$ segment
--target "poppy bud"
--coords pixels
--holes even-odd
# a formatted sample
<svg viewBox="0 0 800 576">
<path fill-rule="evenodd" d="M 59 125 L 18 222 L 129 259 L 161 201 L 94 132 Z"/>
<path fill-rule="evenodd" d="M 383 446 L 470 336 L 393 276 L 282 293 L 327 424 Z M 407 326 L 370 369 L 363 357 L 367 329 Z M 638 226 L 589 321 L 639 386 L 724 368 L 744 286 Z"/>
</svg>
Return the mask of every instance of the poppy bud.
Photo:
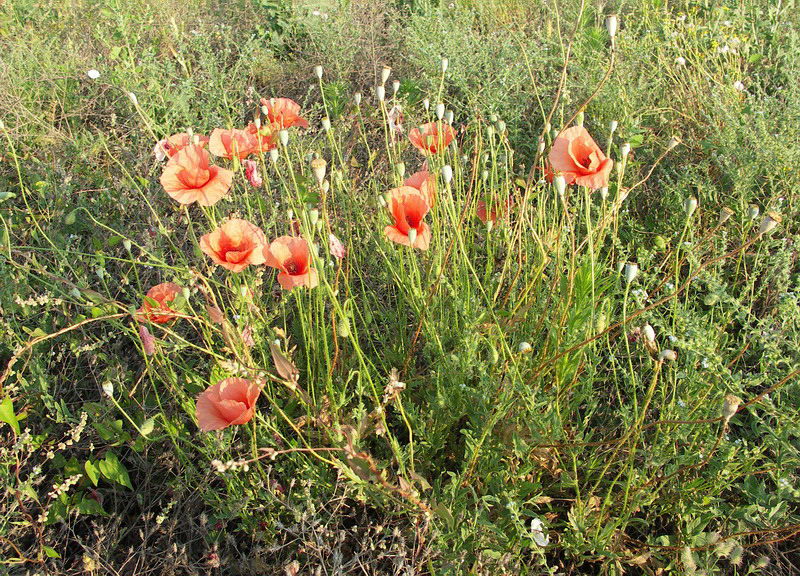
<svg viewBox="0 0 800 576">
<path fill-rule="evenodd" d="M 108 397 L 113 398 L 114 394 L 114 388 L 113 383 L 109 382 L 105 382 L 102 386 L 103 391 Z"/>
<path fill-rule="evenodd" d="M 611 120 L 609 124 L 609 130 L 611 134 L 614 134 L 618 127 L 618 121 L 616 120 Z"/>
<path fill-rule="evenodd" d="M 609 193 L 608 187 L 602 187 L 599 192 L 600 192 L 601 199 L 604 201 L 608 199 L 607 198 Z"/>
<path fill-rule="evenodd" d="M 439 120 L 442 120 L 443 117 L 445 112 L 445 107 L 443 103 L 440 103 L 436 105 L 435 111 L 436 115 Z"/>
<path fill-rule="evenodd" d="M 417 237 L 417 232 L 416 228 L 410 228 L 408 232 L 408 237 L 409 241 L 412 246 L 415 244 Z"/>
<path fill-rule="evenodd" d="M 484 169 L 482 172 L 481 176 L 484 181 L 488 180 L 489 175 L 489 171 Z"/>
<path fill-rule="evenodd" d="M 377 99 L 379 102 L 383 102 L 385 98 L 385 90 L 384 86 L 380 85 L 381 86 L 377 86 L 375 90 Z"/>
<path fill-rule="evenodd" d="M 387 206 L 387 202 L 384 196 L 385 195 L 379 195 L 378 198 L 378 203 L 382 206 L 380 207 L 385 207 Z"/>
<path fill-rule="evenodd" d="M 318 209 L 313 209 L 309 211 L 309 220 L 312 226 L 316 226 L 317 223 L 319 219 L 319 213 Z"/>
<path fill-rule="evenodd" d="M 487 219 L 486 223 L 487 233 L 491 233 L 492 229 L 493 231 L 494 224 L 494 220 L 488 219 Z"/>
<path fill-rule="evenodd" d="M 381 73 L 381 83 L 382 85 L 386 83 L 386 82 L 390 76 L 391 72 L 391 68 L 387 66 L 384 66 Z"/>
<path fill-rule="evenodd" d="M 720 226 L 726 222 L 734 213 L 734 211 L 728 207 L 722 207 L 720 210 L 718 222 L 718 226 Z"/>
<path fill-rule="evenodd" d="M 423 106 L 427 113 L 428 110 L 429 112 L 430 104 L 430 100 L 427 98 L 426 97 L 423 101 Z"/>
<path fill-rule="evenodd" d="M 540 136 L 538 140 L 538 155 L 542 155 L 545 149 L 546 144 L 544 138 Z"/>
<path fill-rule="evenodd" d="M 584 123 L 585 115 L 583 111 L 584 110 L 582 110 L 578 112 L 576 116 L 575 121 L 576 126 L 583 127 Z"/>
<path fill-rule="evenodd" d="M 338 336 L 344 338 L 348 338 L 350 334 L 350 330 L 349 323 L 346 318 L 342 318 L 339 322 L 337 326 L 337 332 Z"/>
<path fill-rule="evenodd" d="M 326 180 L 322 182 L 321 187 L 323 191 L 323 192 L 327 193 L 329 191 L 330 187 L 330 183 Z"/>
<path fill-rule="evenodd" d="M 396 95 L 398 92 L 400 88 L 400 84 L 401 85 L 399 80 L 395 80 L 392 85 L 393 93 L 393 95 Z"/>
<path fill-rule="evenodd" d="M 505 122 L 501 120 L 497 122 L 496 126 L 499 133 L 505 133 L 507 127 Z"/>
<path fill-rule="evenodd" d="M 495 129 L 494 125 L 488 125 L 486 129 L 487 133 L 487 137 L 491 139 L 494 135 L 495 133 Z"/>
<path fill-rule="evenodd" d="M 276 163 L 279 157 L 279 154 L 277 148 L 273 148 L 269 150 L 269 152 L 270 160 L 274 163 Z"/>
<path fill-rule="evenodd" d="M 606 28 L 610 37 L 610 38 L 614 38 L 617 32 L 618 26 L 618 18 L 616 14 L 611 14 L 606 17 L 605 22 Z"/>
<path fill-rule="evenodd" d="M 123 239 L 123 245 L 126 251 L 130 253 L 132 248 L 132 244 L 130 240 L 126 238 L 127 239 Z"/>
<path fill-rule="evenodd" d="M 320 65 L 318 65 L 314 67 L 314 72 L 318 79 L 321 80 L 323 75 L 323 67 Z"/>
<path fill-rule="evenodd" d="M 289 134 L 288 130 L 284 129 L 283 129 L 279 131 L 279 140 L 282 146 L 285 147 L 288 145 L 289 138 Z"/>
<path fill-rule="evenodd" d="M 760 236 L 761 235 L 767 234 L 776 228 L 782 221 L 782 217 L 776 212 L 770 211 L 765 216 L 760 225 L 759 232 Z"/>
<path fill-rule="evenodd" d="M 655 332 L 653 328 L 650 324 L 645 324 L 642 328 L 642 332 L 647 342 L 651 343 L 655 343 Z"/>
<path fill-rule="evenodd" d="M 742 401 L 739 397 L 730 394 L 725 396 L 722 409 L 722 415 L 724 423 L 727 424 L 730 420 L 737 412 Z"/>
<path fill-rule="evenodd" d="M 544 127 L 544 132 L 547 133 L 551 131 L 552 127 L 550 122 L 547 122 Z"/>
<path fill-rule="evenodd" d="M 354 100 L 356 107 L 360 107 L 360 105 L 362 100 L 362 96 L 361 92 L 356 92 L 354 95 Z"/>
<path fill-rule="evenodd" d="M 405 174 L 406 167 L 404 162 L 398 162 L 395 166 L 395 171 L 397 175 L 400 179 L 403 179 Z"/>
<path fill-rule="evenodd" d="M 620 146 L 620 152 L 622 156 L 623 161 L 626 160 L 630 152 L 631 148 L 630 144 L 627 141 Z"/>
<path fill-rule="evenodd" d="M 130 100 L 133 104 L 134 106 L 138 106 L 138 99 L 136 95 L 132 92 L 128 92 L 127 95 Z"/>
<path fill-rule="evenodd" d="M 677 360 L 677 352 L 670 349 L 666 349 L 659 354 L 659 361 L 667 361 L 671 362 Z"/>
<path fill-rule="evenodd" d="M 697 197 L 691 196 L 685 200 L 684 205 L 684 209 L 688 219 L 693 215 L 697 208 L 698 204 Z"/>
<path fill-rule="evenodd" d="M 444 165 L 442 168 L 442 175 L 444 180 L 446 184 L 450 184 L 452 180 L 453 176 L 453 171 L 451 166 L 449 165 Z"/>
<path fill-rule="evenodd" d="M 759 216 L 760 210 L 758 206 L 756 205 L 750 205 L 748 211 L 748 215 L 751 219 L 755 219 Z"/>
<path fill-rule="evenodd" d="M 331 122 L 329 118 L 328 117 L 324 117 L 321 122 L 324 131 L 328 132 L 331 128 Z"/>
<path fill-rule="evenodd" d="M 553 178 L 553 182 L 558 193 L 560 197 L 564 197 L 566 189 L 566 178 L 561 174 L 559 174 Z"/>
<path fill-rule="evenodd" d="M 257 130 L 260 130 L 261 126 L 261 120 L 260 115 L 255 115 L 253 122 Z M 193 142 L 196 144 L 200 143 L 199 142 L 199 135 L 194 137 L 198 139 L 198 142 Z"/>
<path fill-rule="evenodd" d="M 262 105 L 260 109 L 262 114 L 267 115 L 269 114 L 269 107 L 265 105 Z"/>
<path fill-rule="evenodd" d="M 669 141 L 667 146 L 667 150 L 671 150 L 673 149 L 680 144 L 680 140 L 677 137 L 673 136 Z"/>
<path fill-rule="evenodd" d="M 595 319 L 595 330 L 597 334 L 604 332 L 608 326 L 608 320 L 607 316 L 605 312 L 600 312 Z"/>
<path fill-rule="evenodd" d="M 524 341 L 519 344 L 518 349 L 519 353 L 526 354 L 532 352 L 532 347 L 530 343 L 526 341 Z"/>
<path fill-rule="evenodd" d="M 443 75 L 447 70 L 449 66 L 449 62 L 448 58 L 442 58 L 441 63 L 441 68 Z"/>
<path fill-rule="evenodd" d="M 454 119 L 454 114 L 452 110 L 447 110 L 445 113 L 445 120 L 448 124 L 452 124 Z"/>
<path fill-rule="evenodd" d="M 623 275 L 626 283 L 629 284 L 637 277 L 639 272 L 639 268 L 638 264 L 634 263 L 625 263 L 623 270 Z"/>
<path fill-rule="evenodd" d="M 317 158 L 313 160 L 312 159 L 311 164 L 312 172 L 317 182 L 321 185 L 325 178 L 326 172 L 326 168 L 327 164 L 325 160 L 321 158 Z"/>
</svg>

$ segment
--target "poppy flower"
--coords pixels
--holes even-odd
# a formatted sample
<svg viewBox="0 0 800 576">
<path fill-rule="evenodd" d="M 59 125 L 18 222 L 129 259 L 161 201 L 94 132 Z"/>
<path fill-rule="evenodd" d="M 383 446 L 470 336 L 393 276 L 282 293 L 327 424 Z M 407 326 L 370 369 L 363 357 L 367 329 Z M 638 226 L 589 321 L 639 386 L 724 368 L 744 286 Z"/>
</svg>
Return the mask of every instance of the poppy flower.
<svg viewBox="0 0 800 576">
<path fill-rule="evenodd" d="M 266 152 L 277 147 L 278 138 L 279 136 L 280 126 L 276 123 L 258 126 L 254 123 L 250 123 L 245 130 L 253 136 L 253 146 L 250 153 L 262 152 Z"/>
<path fill-rule="evenodd" d="M 563 131 L 556 137 L 549 155 L 549 162 L 555 172 L 563 174 L 568 184 L 574 183 L 594 190 L 602 188 L 608 185 L 610 173 L 614 162 L 607 157 L 594 141 L 585 128 L 580 126 L 573 126 Z"/>
<path fill-rule="evenodd" d="M 446 148 L 454 138 L 455 132 L 451 126 L 440 122 L 430 122 L 417 128 L 413 128 L 409 133 L 409 139 L 414 146 L 424 154 L 436 154 Z"/>
<path fill-rule="evenodd" d="M 265 264 L 279 270 L 278 281 L 283 290 L 291 290 L 298 286 L 316 287 L 319 283 L 317 271 L 311 268 L 311 255 L 309 246 L 306 240 L 300 237 L 282 236 L 275 240 L 264 249 Z"/>
<path fill-rule="evenodd" d="M 339 260 L 345 259 L 346 254 L 346 249 L 344 245 L 332 232 L 329 236 L 329 250 L 332 255 Z"/>
<path fill-rule="evenodd" d="M 245 170 L 245 175 L 247 179 L 251 186 L 257 188 L 261 187 L 263 181 L 258 171 L 258 165 L 255 161 L 251 160 L 244 160 L 243 163 Z"/>
<path fill-rule="evenodd" d="M 146 294 L 145 298 L 142 305 L 137 312 L 137 320 L 142 321 L 147 321 L 160 324 L 165 324 L 175 320 L 177 316 L 177 312 L 168 305 L 183 291 L 181 287 L 171 282 L 165 282 L 152 287 Z"/>
<path fill-rule="evenodd" d="M 198 144 L 204 146 L 209 143 L 209 138 L 203 135 L 191 134 L 184 132 L 174 134 L 160 141 L 156 146 L 154 153 L 159 160 L 166 158 L 171 158 L 183 149 L 192 144 Z"/>
<path fill-rule="evenodd" d="M 510 210 L 512 203 L 510 199 L 505 200 L 505 207 L 499 200 L 494 200 L 491 204 L 491 209 L 487 211 L 487 203 L 481 200 L 477 203 L 476 214 L 483 224 L 487 224 L 489 221 L 493 222 L 504 219 L 506 215 Z"/>
<path fill-rule="evenodd" d="M 201 237 L 200 246 L 203 252 L 207 255 L 217 264 L 233 272 L 239 272 L 243 270 L 249 265 L 259 265 L 264 263 L 264 248 L 267 243 L 264 234 L 260 228 L 242 219 L 229 219 L 218 228 L 212 232 Z"/>
<path fill-rule="evenodd" d="M 417 248 L 421 250 L 427 250 L 430 244 L 431 234 L 430 227 L 423 221 L 430 208 L 423 194 L 418 190 L 409 186 L 402 186 L 390 191 L 389 206 L 395 223 L 385 227 L 385 233 L 388 238 L 396 243 Z"/>
<path fill-rule="evenodd" d="M 266 115 L 270 123 L 274 123 L 279 126 L 278 130 L 283 129 L 287 129 L 295 126 L 304 128 L 308 128 L 308 121 L 299 115 L 301 106 L 290 98 L 262 98 L 260 102 L 262 106 L 266 109 Z"/>
<path fill-rule="evenodd" d="M 249 422 L 254 416 L 256 402 L 260 394 L 260 388 L 256 382 L 236 377 L 227 378 L 208 388 L 198 396 L 196 403 L 196 412 L 199 428 L 204 431 L 220 430 L 232 425 L 240 425 Z"/>
<path fill-rule="evenodd" d="M 434 207 L 436 194 L 436 179 L 434 175 L 429 173 L 427 169 L 424 169 L 413 174 L 403 182 L 403 186 L 408 186 L 416 189 L 420 191 L 431 209 Z"/>
<path fill-rule="evenodd" d="M 214 129 L 211 135 L 209 143 L 209 151 L 216 156 L 231 159 L 235 158 L 243 159 L 255 151 L 259 150 L 259 140 L 257 135 L 258 131 L 254 124 L 244 129 Z"/>
<path fill-rule="evenodd" d="M 233 173 L 229 170 L 210 164 L 210 153 L 200 145 L 191 145 L 178 152 L 167 164 L 161 176 L 160 181 L 166 192 L 175 200 L 182 204 L 189 204 L 196 202 L 202 206 L 209 206 L 214 204 L 227 194 L 232 184 Z"/>
</svg>

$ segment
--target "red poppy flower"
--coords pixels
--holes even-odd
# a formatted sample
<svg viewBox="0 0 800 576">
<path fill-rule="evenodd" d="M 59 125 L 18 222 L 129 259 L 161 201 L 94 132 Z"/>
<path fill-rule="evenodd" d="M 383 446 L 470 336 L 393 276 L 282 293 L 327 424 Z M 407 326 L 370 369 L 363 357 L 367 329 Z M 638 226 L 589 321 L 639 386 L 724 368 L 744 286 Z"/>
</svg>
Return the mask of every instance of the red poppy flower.
<svg viewBox="0 0 800 576">
<path fill-rule="evenodd" d="M 310 249 L 306 240 L 300 237 L 282 236 L 275 240 L 264 249 L 265 264 L 279 270 L 278 281 L 283 290 L 291 290 L 298 286 L 306 286 L 311 289 L 318 285 L 318 278 L 317 271 L 311 268 L 311 256 Z"/>
<path fill-rule="evenodd" d="M 147 321 L 160 324 L 166 324 L 176 319 L 178 313 L 168 305 L 183 291 L 181 287 L 171 282 L 165 282 L 152 287 L 147 293 L 142 305 L 137 312 L 137 320 L 142 321 Z"/>
<path fill-rule="evenodd" d="M 245 130 L 253 136 L 253 147 L 250 153 L 265 152 L 277 147 L 280 128 L 278 124 L 275 123 L 263 125 L 259 128 L 254 123 L 250 123 Z"/>
<path fill-rule="evenodd" d="M 196 202 L 202 206 L 209 206 L 214 204 L 227 194 L 232 184 L 233 173 L 229 170 L 210 164 L 210 154 L 200 145 L 191 145 L 178 152 L 167 164 L 161 176 L 160 181 L 166 192 L 174 199 L 182 204 L 190 204 Z"/>
<path fill-rule="evenodd" d="M 274 123 L 278 125 L 279 129 L 287 129 L 295 126 L 304 128 L 308 128 L 308 121 L 299 115 L 301 107 L 298 103 L 288 98 L 262 98 L 260 102 L 262 106 L 266 108 L 266 115 L 270 123 Z"/>
<path fill-rule="evenodd" d="M 156 151 L 157 157 L 162 157 L 171 158 L 183 149 L 192 144 L 198 144 L 204 146 L 209 142 L 209 138 L 203 135 L 182 132 L 174 134 L 160 141 L 157 146 Z"/>
<path fill-rule="evenodd" d="M 196 412 L 199 428 L 204 431 L 220 430 L 232 425 L 240 425 L 249 422 L 254 416 L 256 402 L 260 393 L 259 385 L 255 382 L 241 378 L 232 377 L 223 380 L 207 389 L 198 396 L 196 404 Z"/>
<path fill-rule="evenodd" d="M 414 146 L 424 154 L 436 154 L 446 148 L 454 138 L 455 132 L 453 128 L 447 124 L 440 122 L 430 122 L 417 128 L 413 128 L 409 133 L 409 139 Z"/>
<path fill-rule="evenodd" d="M 395 223 L 385 227 L 385 233 L 388 238 L 396 243 L 417 248 L 421 250 L 427 250 L 429 246 L 431 237 L 430 227 L 424 221 L 425 215 L 429 212 L 430 208 L 423 194 L 418 190 L 409 186 L 402 186 L 390 191 L 389 206 Z"/>
<path fill-rule="evenodd" d="M 253 124 L 251 129 L 250 125 L 245 129 L 214 129 L 211 135 L 209 143 L 209 151 L 216 156 L 229 159 L 236 158 L 243 159 L 255 151 L 259 150 L 259 140 L 257 134 L 257 130 Z"/>
<path fill-rule="evenodd" d="M 609 176 L 614 162 L 607 157 L 595 142 L 584 127 L 574 126 L 565 130 L 556 137 L 549 155 L 550 164 L 555 172 L 563 174 L 568 184 L 574 183 L 594 190 L 608 186 Z"/>
<path fill-rule="evenodd" d="M 479 219 L 485 224 L 490 221 L 495 222 L 498 220 L 504 220 L 512 205 L 511 199 L 507 199 L 504 204 L 497 200 L 492 201 L 491 209 L 487 211 L 487 203 L 482 200 L 479 201 L 476 209 L 476 213 Z"/>
<path fill-rule="evenodd" d="M 240 272 L 249 265 L 259 265 L 264 263 L 264 248 L 267 243 L 264 234 L 260 228 L 242 219 L 230 219 L 212 232 L 201 237 L 200 244 L 202 251 L 206 254 L 216 263 L 225 268 L 234 272 Z"/>
<path fill-rule="evenodd" d="M 404 181 L 403 185 L 412 187 L 420 191 L 431 209 L 434 207 L 436 195 L 436 179 L 434 175 L 429 173 L 427 169 L 423 169 L 423 170 L 416 172 Z"/>
</svg>

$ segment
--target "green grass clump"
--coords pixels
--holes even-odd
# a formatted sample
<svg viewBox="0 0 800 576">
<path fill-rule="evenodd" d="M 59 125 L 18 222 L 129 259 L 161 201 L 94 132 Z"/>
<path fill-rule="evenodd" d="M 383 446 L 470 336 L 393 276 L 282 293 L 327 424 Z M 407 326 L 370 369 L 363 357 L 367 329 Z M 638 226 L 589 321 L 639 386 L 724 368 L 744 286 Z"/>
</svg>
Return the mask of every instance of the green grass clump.
<svg viewBox="0 0 800 576">
<path fill-rule="evenodd" d="M 612 43 L 604 23 L 611 8 L 552 2 L 233 2 L 78 2 L 56 7 L 20 0 L 0 6 L 0 218 L 0 476 L 0 558 L 8 570 L 62 573 L 421 574 L 792 574 L 797 569 L 800 334 L 797 213 L 799 97 L 796 17 L 789 7 L 758 3 L 640 3 L 619 6 L 621 28 Z M 310 127 L 289 129 L 286 144 L 251 156 L 264 183 L 250 185 L 242 162 L 213 158 L 234 175 L 230 194 L 211 207 L 178 205 L 159 182 L 166 164 L 152 155 L 157 141 L 179 131 L 201 135 L 262 120 L 259 99 L 280 96 L 297 99 Z M 261 227 L 267 240 L 297 234 L 310 244 L 319 286 L 282 291 L 273 268 L 257 265 L 235 273 L 214 264 L 201 249 L 200 238 L 234 216 Z M 546 176 L 554 136 L 577 122 L 615 162 L 607 187 L 595 191 L 576 185 L 562 191 Z M 389 241 L 391 191 L 425 168 L 436 182 L 428 251 Z M 213 433 L 199 430 L 195 399 L 208 387 L 232 376 L 259 382 L 260 394 L 252 421 Z M 173 323 L 147 323 L 139 312 L 149 288 L 164 282 L 179 284 Z M 439 153 L 422 155 L 407 134 L 426 122 L 452 125 L 457 137 Z M 375 95 L 384 67 L 391 67 L 382 103 Z M 331 233 L 345 245 L 344 258 L 331 253 Z M 480 219 L 481 203 L 497 216 Z"/>
</svg>

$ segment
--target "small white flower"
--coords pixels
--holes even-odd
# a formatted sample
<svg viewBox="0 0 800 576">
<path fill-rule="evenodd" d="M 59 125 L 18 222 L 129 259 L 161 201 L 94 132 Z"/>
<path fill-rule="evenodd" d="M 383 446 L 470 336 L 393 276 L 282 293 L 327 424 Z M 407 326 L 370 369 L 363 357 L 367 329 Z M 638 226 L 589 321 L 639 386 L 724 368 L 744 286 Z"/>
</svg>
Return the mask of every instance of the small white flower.
<svg viewBox="0 0 800 576">
<path fill-rule="evenodd" d="M 686 65 L 686 61 L 684 57 L 680 56 L 675 59 L 675 64 L 679 66 L 684 66 Z"/>
<path fill-rule="evenodd" d="M 531 520 L 531 534 L 534 541 L 537 546 L 542 547 L 546 547 L 550 542 L 549 536 L 544 531 L 544 527 L 542 522 L 539 518 L 535 518 Z"/>
<path fill-rule="evenodd" d="M 738 91 L 743 92 L 745 91 L 745 87 L 743 83 L 742 82 L 737 80 L 733 84 L 733 88 Z"/>
<path fill-rule="evenodd" d="M 99 78 L 101 73 L 97 70 L 95 69 L 91 69 L 87 71 L 87 75 L 90 79 L 95 80 Z"/>
</svg>

